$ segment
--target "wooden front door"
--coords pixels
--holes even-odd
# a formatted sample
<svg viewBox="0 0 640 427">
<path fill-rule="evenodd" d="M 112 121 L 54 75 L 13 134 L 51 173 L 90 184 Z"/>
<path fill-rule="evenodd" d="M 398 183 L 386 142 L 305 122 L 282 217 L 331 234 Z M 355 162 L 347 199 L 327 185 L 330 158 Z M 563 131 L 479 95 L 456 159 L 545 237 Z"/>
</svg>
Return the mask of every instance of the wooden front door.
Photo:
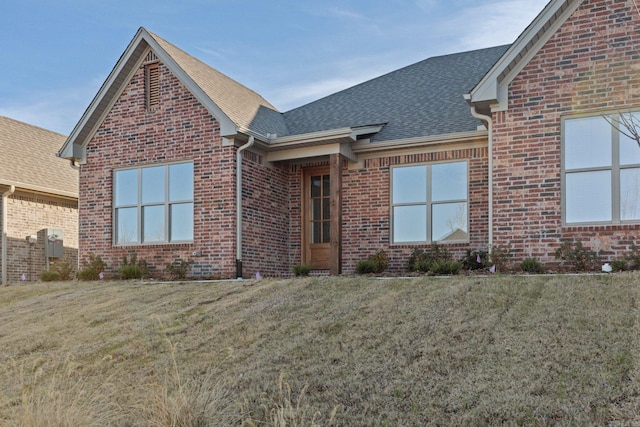
<svg viewBox="0 0 640 427">
<path fill-rule="evenodd" d="M 331 213 L 331 201 L 330 172 L 328 167 L 305 169 L 303 176 L 303 213 L 302 217 L 303 223 L 303 262 L 311 265 L 312 269 L 330 269 L 330 235 Z"/>
</svg>

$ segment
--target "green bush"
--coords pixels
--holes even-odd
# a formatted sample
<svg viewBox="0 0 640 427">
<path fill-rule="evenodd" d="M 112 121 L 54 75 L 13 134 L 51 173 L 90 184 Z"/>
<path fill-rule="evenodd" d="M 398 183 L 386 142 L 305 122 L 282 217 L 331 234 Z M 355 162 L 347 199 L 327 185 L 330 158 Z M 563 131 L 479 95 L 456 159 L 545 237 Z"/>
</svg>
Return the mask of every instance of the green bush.
<svg viewBox="0 0 640 427">
<path fill-rule="evenodd" d="M 166 264 L 166 270 L 172 280 L 184 280 L 190 271 L 192 266 L 194 263 L 193 259 L 189 258 L 189 260 L 177 259 L 170 263 Z"/>
<path fill-rule="evenodd" d="M 297 264 L 293 266 L 292 270 L 294 274 L 296 277 L 301 276 L 308 276 L 311 270 L 311 265 L 309 264 Z"/>
<path fill-rule="evenodd" d="M 435 261 L 431 264 L 430 270 L 433 274 L 440 275 L 454 275 L 459 273 L 463 266 L 463 263 L 459 261 L 450 261 L 439 260 Z"/>
<path fill-rule="evenodd" d="M 496 272 L 507 272 L 511 270 L 511 261 L 512 255 L 508 248 L 503 248 L 498 246 L 494 246 L 491 248 L 490 259 L 490 264 L 496 267 L 495 268 Z"/>
<path fill-rule="evenodd" d="M 69 259 L 61 259 L 57 260 L 51 264 L 48 270 L 42 272 L 39 277 L 41 281 L 65 281 L 72 280 L 75 275 L 75 270 L 72 263 Z"/>
<path fill-rule="evenodd" d="M 89 257 L 89 261 L 83 260 L 83 267 L 78 273 L 78 278 L 81 280 L 98 280 L 100 277 L 100 273 L 104 272 L 106 268 L 106 264 L 99 255 L 97 256 L 90 252 Z"/>
<path fill-rule="evenodd" d="M 624 257 L 627 262 L 627 268 L 630 270 L 636 270 L 640 269 L 640 253 L 637 246 L 633 243 L 632 243 L 629 251 Z"/>
<path fill-rule="evenodd" d="M 410 271 L 419 271 L 424 272 L 429 271 L 431 266 L 434 262 L 445 261 L 451 261 L 452 258 L 450 252 L 445 248 L 434 242 L 428 251 L 421 248 L 415 248 L 412 253 L 409 259 L 408 266 Z"/>
<path fill-rule="evenodd" d="M 560 259 L 569 263 L 572 265 L 574 271 L 593 271 L 600 262 L 600 258 L 597 253 L 586 248 L 583 245 L 580 241 L 573 243 L 565 240 L 555 252 L 555 258 Z"/>
<path fill-rule="evenodd" d="M 538 274 L 544 273 L 544 268 L 541 262 L 536 259 L 532 258 L 527 258 L 522 261 L 520 265 L 520 269 L 524 272 Z"/>
<path fill-rule="evenodd" d="M 39 277 L 41 281 L 45 282 L 58 281 L 60 280 L 60 277 L 58 273 L 54 271 L 50 270 L 46 270 L 41 272 Z"/>
<path fill-rule="evenodd" d="M 475 270 L 484 269 L 489 267 L 489 254 L 485 251 L 474 251 L 467 248 L 466 255 L 462 260 L 462 265 L 465 270 Z"/>
<path fill-rule="evenodd" d="M 612 271 L 617 272 L 621 271 L 625 271 L 629 269 L 629 265 L 625 259 L 621 259 L 617 260 L 613 260 L 611 263 Z"/>
<path fill-rule="evenodd" d="M 366 274 L 373 273 L 377 274 L 381 273 L 387 269 L 388 263 L 388 257 L 383 249 L 377 251 L 374 255 L 370 255 L 366 260 L 361 260 L 356 262 L 356 273 L 361 274 Z"/>
<path fill-rule="evenodd" d="M 123 280 L 136 279 L 140 279 L 148 277 L 148 267 L 146 261 L 143 259 L 137 260 L 137 255 L 133 253 L 128 261 L 126 254 L 123 258 L 121 266 L 117 269 Z"/>
<path fill-rule="evenodd" d="M 366 274 L 375 273 L 376 268 L 376 264 L 373 260 L 369 258 L 370 259 L 356 261 L 355 270 L 357 274 Z"/>
</svg>

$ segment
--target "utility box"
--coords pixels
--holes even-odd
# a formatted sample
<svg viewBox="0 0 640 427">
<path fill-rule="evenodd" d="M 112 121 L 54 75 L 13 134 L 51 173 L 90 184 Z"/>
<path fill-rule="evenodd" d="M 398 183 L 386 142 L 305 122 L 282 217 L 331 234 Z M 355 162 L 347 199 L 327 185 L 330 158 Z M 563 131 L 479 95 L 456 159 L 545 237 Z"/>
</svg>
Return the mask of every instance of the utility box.
<svg viewBox="0 0 640 427">
<path fill-rule="evenodd" d="M 64 238 L 62 229 L 47 228 L 42 230 L 39 233 L 38 240 L 44 241 L 45 255 L 46 258 L 64 258 Z"/>
</svg>

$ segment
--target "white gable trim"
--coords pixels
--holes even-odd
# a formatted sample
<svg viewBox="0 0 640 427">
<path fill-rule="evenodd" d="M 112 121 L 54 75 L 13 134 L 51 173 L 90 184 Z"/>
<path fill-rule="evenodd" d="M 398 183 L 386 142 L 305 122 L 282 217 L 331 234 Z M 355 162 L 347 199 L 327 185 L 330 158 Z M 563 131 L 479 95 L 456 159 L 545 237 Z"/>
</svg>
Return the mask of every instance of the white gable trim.
<svg viewBox="0 0 640 427">
<path fill-rule="evenodd" d="M 133 76 L 137 72 L 150 48 L 176 77 L 219 122 L 222 137 L 237 134 L 237 126 L 231 120 L 204 92 L 154 39 L 144 28 L 140 28 L 109 75 L 58 153 L 58 157 L 70 159 L 84 163 L 86 159 L 86 146 L 93 137 Z"/>
<path fill-rule="evenodd" d="M 492 111 L 503 111 L 508 109 L 508 86 L 545 44 L 577 9 L 582 4 L 583 0 L 551 0 L 543 10 L 525 30 L 492 68 L 487 73 L 483 78 L 465 97 L 470 104 L 474 104 L 485 108 L 490 107 Z"/>
</svg>

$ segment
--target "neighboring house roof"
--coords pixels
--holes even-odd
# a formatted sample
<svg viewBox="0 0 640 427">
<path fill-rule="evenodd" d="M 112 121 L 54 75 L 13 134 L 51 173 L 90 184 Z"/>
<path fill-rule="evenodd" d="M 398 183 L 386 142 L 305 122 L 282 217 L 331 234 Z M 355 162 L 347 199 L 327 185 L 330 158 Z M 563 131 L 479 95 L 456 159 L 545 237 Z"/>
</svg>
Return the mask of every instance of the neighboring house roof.
<svg viewBox="0 0 640 427">
<path fill-rule="evenodd" d="M 5 117 L 0 116 L 0 185 L 13 185 L 17 188 L 63 196 L 78 199 L 78 171 L 72 168 L 68 161 L 56 157 L 56 150 L 62 145 L 66 138 L 64 135 Z"/>
<path fill-rule="evenodd" d="M 491 111 L 505 111 L 508 107 L 508 86 L 551 37 L 578 8 L 583 0 L 551 0 L 540 13 L 515 41 L 500 59 L 486 74 L 470 92 L 464 95 L 468 102 L 475 105 L 485 113 Z"/>
<path fill-rule="evenodd" d="M 386 123 L 385 127 L 371 138 L 372 142 L 473 131 L 482 123 L 473 117 L 463 97 L 483 76 L 505 52 L 509 45 L 490 48 L 430 58 L 387 74 L 284 113 L 285 121 L 291 134 L 300 134 L 345 127 L 349 127 L 378 123 Z"/>
</svg>

